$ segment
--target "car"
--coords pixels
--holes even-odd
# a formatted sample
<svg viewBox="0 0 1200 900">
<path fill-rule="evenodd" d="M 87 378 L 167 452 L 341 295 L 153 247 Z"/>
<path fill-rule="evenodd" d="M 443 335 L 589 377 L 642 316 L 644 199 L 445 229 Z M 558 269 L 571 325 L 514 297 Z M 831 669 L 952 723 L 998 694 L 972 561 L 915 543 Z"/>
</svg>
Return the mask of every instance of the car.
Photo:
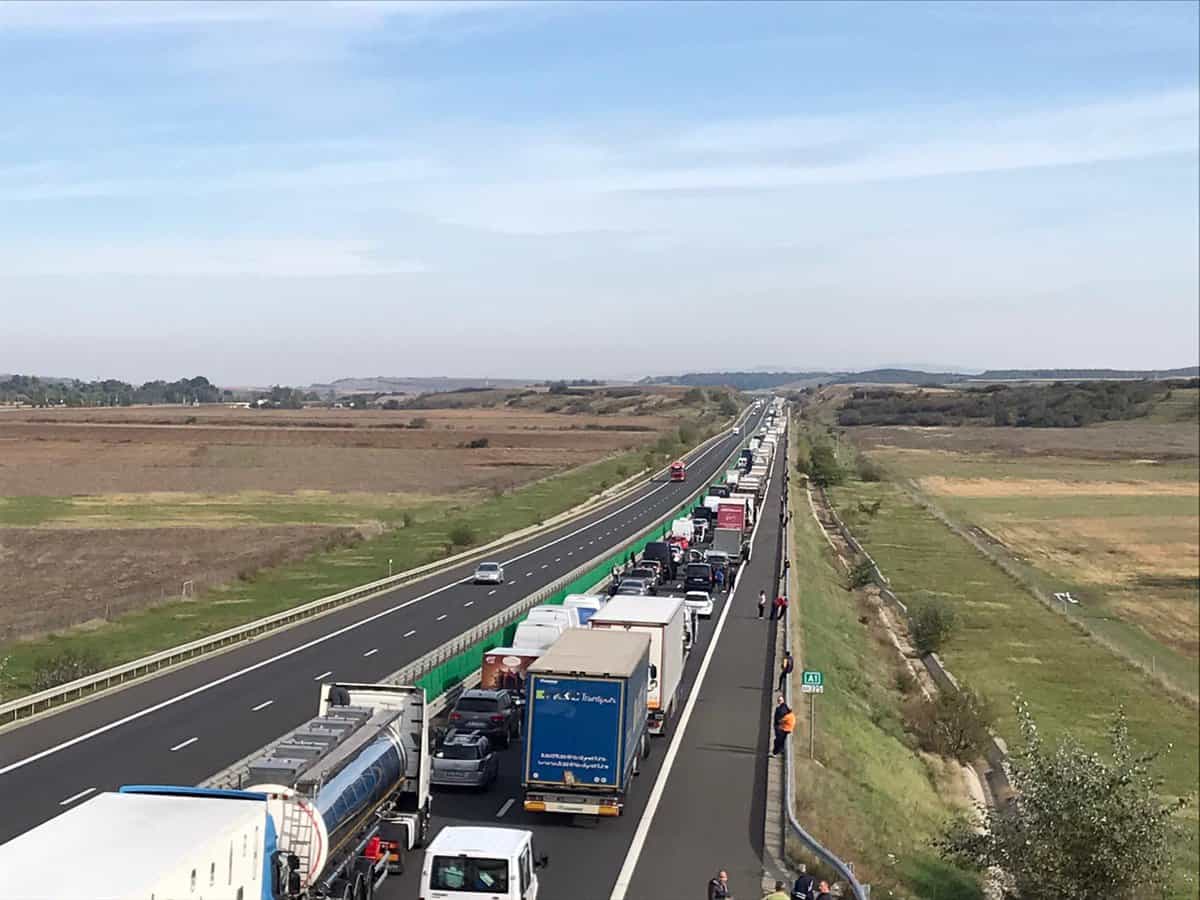
<svg viewBox="0 0 1200 900">
<path fill-rule="evenodd" d="M 488 739 L 476 730 L 464 731 L 452 728 L 446 734 L 441 745 L 432 755 L 431 784 L 441 786 L 458 786 L 485 789 L 493 785 L 498 776 L 499 758 Z"/>
<path fill-rule="evenodd" d="M 713 601 L 710 594 L 705 591 L 686 591 L 684 599 L 687 607 L 692 610 L 699 616 L 705 618 L 711 617 L 713 610 Z"/>
<path fill-rule="evenodd" d="M 506 747 L 520 734 L 520 711 L 515 699 L 505 690 L 489 690 L 476 688 L 465 691 L 455 703 L 449 715 L 449 719 L 452 728 L 477 731 L 501 747 Z"/>
<path fill-rule="evenodd" d="M 616 594 L 621 595 L 627 595 L 646 596 L 650 595 L 652 591 L 652 587 L 648 581 L 636 578 L 626 577 L 619 582 Z"/>
<path fill-rule="evenodd" d="M 627 572 L 627 577 L 635 579 L 644 580 L 651 585 L 656 585 L 661 581 L 658 568 L 653 566 L 640 564 Z"/>
<path fill-rule="evenodd" d="M 686 557 L 686 563 L 701 563 L 705 561 L 705 555 L 704 551 L 697 549 L 688 549 Z"/>
<path fill-rule="evenodd" d="M 496 562 L 481 562 L 476 568 L 473 579 L 474 583 L 479 584 L 485 583 L 496 584 L 503 584 L 505 579 L 502 565 Z"/>
<path fill-rule="evenodd" d="M 649 568 L 654 574 L 655 582 L 660 583 L 666 579 L 666 568 L 660 560 L 643 557 L 637 564 L 637 568 Z"/>
<path fill-rule="evenodd" d="M 694 590 L 710 591 L 714 583 L 714 575 L 712 566 L 707 563 L 689 563 L 685 570 L 684 587 L 685 593 Z"/>
</svg>

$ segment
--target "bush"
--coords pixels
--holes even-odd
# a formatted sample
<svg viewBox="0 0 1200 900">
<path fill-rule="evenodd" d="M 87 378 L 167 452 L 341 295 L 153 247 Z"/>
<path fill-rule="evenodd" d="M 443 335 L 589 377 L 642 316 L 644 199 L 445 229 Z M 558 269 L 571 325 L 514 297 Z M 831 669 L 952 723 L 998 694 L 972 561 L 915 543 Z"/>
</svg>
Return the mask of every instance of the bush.
<svg viewBox="0 0 1200 900">
<path fill-rule="evenodd" d="M 859 455 L 856 461 L 856 470 L 859 480 L 865 482 L 878 482 L 882 481 L 884 476 L 882 468 L 872 460 L 865 456 Z"/>
<path fill-rule="evenodd" d="M 469 449 L 481 449 L 489 447 L 489 439 L 485 437 L 480 437 L 466 442 L 465 447 Z"/>
<path fill-rule="evenodd" d="M 942 690 L 933 702 L 920 698 L 909 709 L 909 725 L 923 750 L 954 759 L 965 764 L 977 759 L 982 755 L 989 737 L 989 731 L 995 721 L 995 714 L 989 700 L 964 685 L 959 691 Z"/>
<path fill-rule="evenodd" d="M 428 418 L 419 416 L 412 419 L 408 424 L 408 428 L 421 429 L 428 426 Z"/>
<path fill-rule="evenodd" d="M 848 576 L 851 590 L 863 587 L 873 582 L 874 578 L 874 568 L 870 560 L 862 559 L 849 571 Z"/>
<path fill-rule="evenodd" d="M 66 649 L 53 656 L 38 661 L 34 664 L 33 673 L 30 685 L 34 692 L 45 690 L 100 671 L 101 666 L 97 657 L 92 652 Z"/>
<path fill-rule="evenodd" d="M 917 680 L 906 667 L 897 671 L 895 675 L 895 687 L 898 692 L 905 696 L 909 695 L 915 691 L 917 686 Z"/>
<path fill-rule="evenodd" d="M 823 441 L 812 445 L 810 452 L 809 474 L 814 482 L 823 486 L 839 485 L 844 479 L 844 473 L 838 461 L 832 444 Z"/>
<path fill-rule="evenodd" d="M 452 526 L 447 535 L 452 546 L 463 547 L 469 546 L 477 540 L 475 529 L 466 522 L 460 522 Z"/>
<path fill-rule="evenodd" d="M 953 608 L 943 600 L 931 599 L 909 606 L 909 626 L 914 645 L 921 654 L 939 651 L 954 630 L 956 617 Z"/>
<path fill-rule="evenodd" d="M 415 520 L 413 514 L 407 511 L 401 513 L 400 520 L 402 527 L 408 528 L 412 526 Z"/>
</svg>

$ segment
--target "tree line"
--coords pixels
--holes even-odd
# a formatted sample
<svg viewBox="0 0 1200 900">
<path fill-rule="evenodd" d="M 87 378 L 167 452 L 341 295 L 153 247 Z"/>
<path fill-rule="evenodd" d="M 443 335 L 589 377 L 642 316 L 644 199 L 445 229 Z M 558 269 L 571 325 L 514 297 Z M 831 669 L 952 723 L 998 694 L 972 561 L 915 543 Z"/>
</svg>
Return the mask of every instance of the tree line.
<svg viewBox="0 0 1200 900">
<path fill-rule="evenodd" d="M 218 387 L 202 376 L 181 379 L 170 382 L 155 380 L 137 386 L 115 379 L 106 379 L 86 382 L 78 379 L 43 379 L 36 376 L 12 375 L 0 382 L 0 402 L 23 404 L 37 407 L 56 406 L 128 406 L 136 404 L 172 404 L 221 402 L 233 399 L 232 392 Z"/>
<path fill-rule="evenodd" d="M 880 389 L 870 388 L 856 389 L 838 410 L 838 423 L 843 426 L 880 425 L 952 426 L 969 425 L 986 425 L 1026 427 L 1080 427 L 1104 421 L 1131 419 L 1143 416 L 1174 387 L 1195 386 L 1197 381 L 1183 382 L 1105 381 L 1027 386 L 989 385 L 985 387 L 950 391 Z"/>
</svg>

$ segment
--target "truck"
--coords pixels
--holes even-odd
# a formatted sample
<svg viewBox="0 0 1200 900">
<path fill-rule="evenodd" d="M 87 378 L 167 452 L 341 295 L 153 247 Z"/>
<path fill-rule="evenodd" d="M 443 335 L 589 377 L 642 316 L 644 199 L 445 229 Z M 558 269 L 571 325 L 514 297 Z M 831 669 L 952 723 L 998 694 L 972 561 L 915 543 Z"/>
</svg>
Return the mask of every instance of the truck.
<svg viewBox="0 0 1200 900">
<path fill-rule="evenodd" d="M 717 526 L 718 532 L 723 529 L 735 528 L 740 532 L 744 532 L 748 526 L 746 506 L 744 501 L 738 501 L 732 498 L 721 501 L 717 511 Z"/>
<path fill-rule="evenodd" d="M 746 506 L 747 522 L 746 520 L 745 530 L 751 529 L 757 520 L 758 503 L 758 499 L 755 493 L 751 491 L 745 492 L 740 490 L 731 495 L 730 499 L 735 501 L 739 500 L 744 502 Z"/>
<path fill-rule="evenodd" d="M 731 560 L 740 560 L 743 540 L 743 531 L 739 528 L 716 528 L 711 549 L 728 554 Z"/>
<path fill-rule="evenodd" d="M 664 735 L 674 717 L 684 664 L 684 604 L 679 597 L 629 597 L 616 598 L 589 621 L 589 627 L 596 630 L 611 630 L 641 632 L 650 636 L 650 663 L 656 674 L 651 679 L 648 689 L 648 726 L 651 734 Z"/>
<path fill-rule="evenodd" d="M 690 543 L 695 540 L 695 527 L 692 519 L 688 517 L 682 517 L 672 521 L 671 528 L 671 534 L 672 538 L 681 539 Z"/>
<path fill-rule="evenodd" d="M 623 813 L 630 784 L 650 750 L 647 728 L 648 684 L 658 674 L 651 664 L 649 635 L 591 628 L 568 631 L 529 669 L 522 778 L 524 809 L 529 812 L 554 812 L 593 816 L 618 816 Z"/>
<path fill-rule="evenodd" d="M 428 842 L 432 810 L 429 726 L 424 688 L 403 685 L 333 682 L 320 684 L 318 715 L 203 783 L 205 787 L 243 789 L 268 796 L 267 809 L 277 835 L 276 876 L 285 887 L 281 897 L 309 900 L 360 896 L 356 891 L 380 886 L 389 875 L 404 871 L 406 853 Z"/>
<path fill-rule="evenodd" d="M 272 889 L 271 868 L 278 849 L 265 795 L 250 792 L 128 786 L 98 794 L 0 846 L 0 898 L 7 900 L 58 900 L 62 898 L 122 900 L 200 896 L 232 900 L 272 900 L 285 896 Z M 220 872 L 220 887 L 215 891 L 209 873 Z"/>
<path fill-rule="evenodd" d="M 735 467 L 735 469 L 726 470 L 725 477 L 726 484 L 730 486 L 731 489 L 735 489 L 741 474 Z"/>
<path fill-rule="evenodd" d="M 482 657 L 480 688 L 492 690 L 506 690 L 519 699 L 524 698 L 528 667 L 542 655 L 543 651 L 535 648 L 497 647 L 485 652 Z"/>
<path fill-rule="evenodd" d="M 485 895 L 490 900 L 538 900 L 540 888 L 537 870 L 548 866 L 548 856 L 535 854 L 533 832 L 523 829 L 465 826 L 447 826 L 440 831 L 426 850 L 422 866 L 419 897 L 440 900 L 476 900 Z"/>
<path fill-rule="evenodd" d="M 682 482 L 686 480 L 686 463 L 680 459 L 670 464 L 670 480 Z"/>
<path fill-rule="evenodd" d="M 222 900 L 319 900 L 367 897 L 391 875 L 403 871 L 405 854 L 427 841 L 431 819 L 429 730 L 424 689 L 415 686 L 345 683 L 321 684 L 318 715 L 198 786 L 131 785 L 99 794 L 0 847 L 0 899 L 9 900 L 108 898 L 115 900 L 196 897 Z"/>
</svg>

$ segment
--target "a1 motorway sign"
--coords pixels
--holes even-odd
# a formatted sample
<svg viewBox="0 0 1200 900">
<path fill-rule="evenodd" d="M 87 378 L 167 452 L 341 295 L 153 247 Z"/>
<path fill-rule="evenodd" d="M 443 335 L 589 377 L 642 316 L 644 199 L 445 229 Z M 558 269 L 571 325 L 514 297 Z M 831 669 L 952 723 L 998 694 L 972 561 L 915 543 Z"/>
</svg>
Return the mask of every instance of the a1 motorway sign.
<svg viewBox="0 0 1200 900">
<path fill-rule="evenodd" d="M 811 670 L 804 670 L 802 674 L 802 693 L 824 693 L 823 673 L 821 671 Z"/>
</svg>

